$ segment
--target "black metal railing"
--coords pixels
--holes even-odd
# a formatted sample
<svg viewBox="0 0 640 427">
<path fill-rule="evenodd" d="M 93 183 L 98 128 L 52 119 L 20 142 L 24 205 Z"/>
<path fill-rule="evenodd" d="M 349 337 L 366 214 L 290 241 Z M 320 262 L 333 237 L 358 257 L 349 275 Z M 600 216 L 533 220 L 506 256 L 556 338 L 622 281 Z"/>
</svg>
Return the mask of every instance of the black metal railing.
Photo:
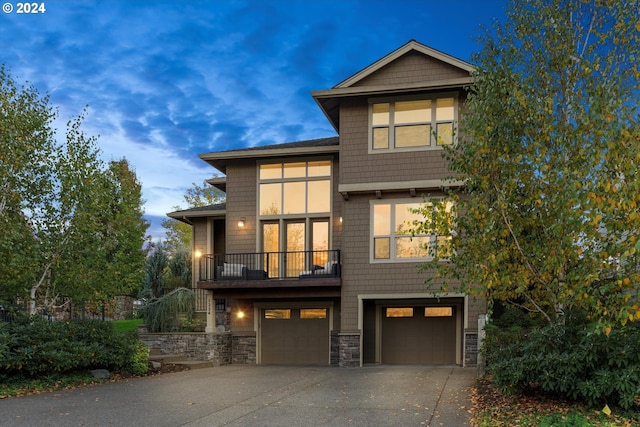
<svg viewBox="0 0 640 427">
<path fill-rule="evenodd" d="M 199 281 L 240 280 L 260 280 L 297 278 L 301 279 L 314 278 L 340 278 L 341 270 L 340 250 L 324 250 L 319 251 L 268 252 L 252 253 L 203 255 L 199 263 Z"/>
</svg>

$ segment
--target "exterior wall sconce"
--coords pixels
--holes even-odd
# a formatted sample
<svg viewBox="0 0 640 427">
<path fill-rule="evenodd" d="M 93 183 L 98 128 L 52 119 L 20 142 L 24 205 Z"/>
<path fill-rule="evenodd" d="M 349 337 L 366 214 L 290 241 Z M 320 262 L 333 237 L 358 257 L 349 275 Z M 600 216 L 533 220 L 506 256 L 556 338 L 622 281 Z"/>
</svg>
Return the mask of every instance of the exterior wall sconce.
<svg viewBox="0 0 640 427">
<path fill-rule="evenodd" d="M 200 250 L 196 250 L 194 254 L 196 259 L 200 258 L 202 256 L 202 252 Z"/>
<path fill-rule="evenodd" d="M 339 219 L 340 224 L 342 224 L 343 220 L 342 216 L 340 216 Z"/>
<path fill-rule="evenodd" d="M 245 226 L 245 218 L 243 217 L 238 220 L 237 225 L 240 228 L 244 228 Z"/>
</svg>

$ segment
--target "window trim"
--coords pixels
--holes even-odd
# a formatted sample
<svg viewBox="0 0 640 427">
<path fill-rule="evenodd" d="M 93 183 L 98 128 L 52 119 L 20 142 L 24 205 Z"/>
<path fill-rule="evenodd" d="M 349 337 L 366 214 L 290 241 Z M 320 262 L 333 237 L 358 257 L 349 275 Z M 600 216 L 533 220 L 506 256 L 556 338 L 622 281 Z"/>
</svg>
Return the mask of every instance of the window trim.
<svg viewBox="0 0 640 427">
<path fill-rule="evenodd" d="M 424 201 L 418 201 L 414 198 L 404 198 L 400 199 L 392 199 L 370 200 L 369 207 L 370 213 L 369 234 L 368 238 L 369 242 L 369 263 L 374 264 L 420 262 L 432 261 L 433 256 L 419 257 L 398 258 L 395 253 L 395 238 L 400 235 L 395 234 L 395 209 L 398 204 L 413 204 L 422 205 Z M 378 235 L 374 234 L 374 207 L 377 205 L 390 205 L 390 215 L 389 219 L 390 235 Z M 378 238 L 385 237 L 389 237 L 389 258 L 375 258 L 375 241 L 376 235 Z M 445 235 L 429 234 L 421 234 L 416 237 L 428 237 L 431 243 L 437 244 L 439 238 Z"/>
<path fill-rule="evenodd" d="M 438 99 L 449 98 L 453 98 L 454 117 L 451 122 L 454 132 L 457 126 L 459 110 L 459 92 L 454 91 L 452 92 L 447 92 L 428 94 L 404 96 L 372 98 L 368 98 L 368 121 L 367 132 L 368 154 L 396 153 L 403 152 L 442 150 L 443 146 L 438 144 L 433 132 L 437 129 L 437 125 L 443 123 L 449 123 L 449 121 L 438 121 L 436 115 L 436 107 Z M 394 107 L 396 102 L 414 101 L 427 100 L 431 101 L 431 121 L 427 122 L 417 122 L 409 125 L 417 125 L 428 124 L 431 129 L 429 140 L 429 145 L 418 146 L 400 147 L 395 147 L 395 125 L 393 122 L 393 115 Z M 373 104 L 389 103 L 389 123 L 387 126 L 389 130 L 388 148 L 384 149 L 373 149 L 373 129 L 384 127 L 383 125 L 373 125 Z M 452 145 L 457 143 L 457 137 L 454 133 Z"/>
<path fill-rule="evenodd" d="M 280 245 L 287 244 L 281 239 L 287 222 L 298 220 L 305 223 L 305 250 L 313 250 L 312 233 L 313 222 L 328 222 L 328 249 L 331 250 L 333 244 L 334 210 L 334 170 L 336 166 L 332 156 L 319 156 L 317 157 L 296 157 L 286 158 L 278 157 L 271 159 L 260 160 L 256 162 L 256 204 L 255 208 L 257 229 L 256 236 L 256 250 L 260 253 L 263 249 L 263 237 L 262 226 L 267 223 L 278 224 L 278 228 Z M 308 212 L 308 200 L 305 200 L 305 213 L 283 214 L 285 213 L 262 215 L 260 211 L 260 184 L 281 184 L 281 209 L 284 204 L 284 184 L 290 182 L 304 182 L 306 193 L 308 197 L 309 182 L 329 180 L 329 212 Z M 284 178 L 284 165 L 288 163 L 304 163 L 308 163 L 323 162 L 329 162 L 329 174 L 320 176 L 309 176 L 308 168 L 303 177 Z M 278 165 L 282 167 L 283 173 L 280 178 L 274 178 L 260 179 L 260 173 L 261 165 Z M 285 251 L 282 245 L 277 251 Z"/>
<path fill-rule="evenodd" d="M 256 218 L 260 221 L 266 221 L 284 218 L 285 219 L 289 218 L 293 219 L 298 218 L 319 218 L 332 217 L 333 207 L 333 199 L 332 195 L 333 185 L 333 176 L 334 166 L 333 157 L 324 157 L 311 158 L 273 159 L 258 161 L 256 165 Z M 305 212 L 288 214 L 283 213 L 262 215 L 260 211 L 261 192 L 260 188 L 261 184 L 281 184 L 281 192 L 280 207 L 282 212 L 284 207 L 284 183 L 304 182 L 305 186 Z M 308 163 L 320 161 L 328 161 L 330 169 L 328 175 L 322 176 L 308 176 L 308 169 L 305 177 L 299 177 L 285 178 L 283 174 L 280 178 L 274 178 L 260 179 L 260 167 L 264 165 L 275 164 L 280 164 L 284 169 L 284 164 L 291 163 L 306 163 L 308 168 Z M 308 212 L 309 182 L 314 181 L 326 181 L 329 181 L 329 212 Z"/>
</svg>

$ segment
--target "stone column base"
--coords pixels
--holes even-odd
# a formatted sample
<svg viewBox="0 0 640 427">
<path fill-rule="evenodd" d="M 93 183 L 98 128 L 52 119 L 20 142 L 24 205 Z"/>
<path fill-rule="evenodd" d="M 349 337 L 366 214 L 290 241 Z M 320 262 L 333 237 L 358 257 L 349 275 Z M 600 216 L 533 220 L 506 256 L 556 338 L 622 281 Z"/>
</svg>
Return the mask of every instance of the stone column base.
<svg viewBox="0 0 640 427">
<path fill-rule="evenodd" d="M 349 368 L 356 367 L 360 367 L 360 343 L 361 335 L 359 331 L 357 332 L 346 332 L 338 334 L 339 352 L 339 367 L 345 367 Z"/>
</svg>

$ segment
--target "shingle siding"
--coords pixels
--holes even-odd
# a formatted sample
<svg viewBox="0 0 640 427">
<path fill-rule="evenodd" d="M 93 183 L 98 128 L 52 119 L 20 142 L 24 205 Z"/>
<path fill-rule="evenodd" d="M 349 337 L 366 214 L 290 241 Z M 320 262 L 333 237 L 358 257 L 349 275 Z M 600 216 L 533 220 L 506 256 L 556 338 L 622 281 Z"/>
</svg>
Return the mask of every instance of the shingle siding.
<svg viewBox="0 0 640 427">
<path fill-rule="evenodd" d="M 347 330 L 357 329 L 357 295 L 362 294 L 389 294 L 439 292 L 442 285 L 438 283 L 427 285 L 424 281 L 432 274 L 427 271 L 418 271 L 419 262 L 396 262 L 372 263 L 370 259 L 371 236 L 370 213 L 370 202 L 373 198 L 369 195 L 355 196 L 349 198 L 344 207 L 344 240 L 342 280 L 342 329 Z M 392 193 L 382 199 L 392 199 L 407 198 L 408 194 L 402 193 Z M 418 197 L 413 200 L 420 202 L 422 198 Z M 448 291 L 456 291 L 450 287 Z"/>
<path fill-rule="evenodd" d="M 263 156 L 270 160 L 311 160 L 333 156 L 332 185 L 331 249 L 340 249 L 342 257 L 341 282 L 341 297 L 333 301 L 333 329 L 331 337 L 331 363 L 343 366 L 359 366 L 363 332 L 359 327 L 359 314 L 369 316 L 365 352 L 370 360 L 374 355 L 374 338 L 371 334 L 375 327 L 373 304 L 397 298 L 423 300 L 441 292 L 441 282 L 426 283 L 432 272 L 418 270 L 420 262 L 372 262 L 370 258 L 371 232 L 371 203 L 378 195 L 382 200 L 401 199 L 421 201 L 421 189 L 417 188 L 416 198 L 410 198 L 409 188 L 374 194 L 374 183 L 383 183 L 440 180 L 450 175 L 441 149 L 369 153 L 369 98 L 361 93 L 375 93 L 390 99 L 394 88 L 406 86 L 412 96 L 435 95 L 426 89 L 430 83 L 469 77 L 469 72 L 414 50 L 385 65 L 353 85 L 358 88 L 349 95 L 336 97 L 325 104 L 332 114 L 339 112 L 339 130 L 340 137 L 240 150 L 237 158 L 233 155 L 221 156 L 219 165 L 224 166 L 226 175 L 226 206 L 225 253 L 250 253 L 260 251 L 260 230 L 257 212 L 258 197 L 257 168 L 258 157 Z M 464 359 L 467 364 L 475 363 L 475 340 L 478 316 L 486 311 L 485 299 L 468 297 L 465 307 L 464 329 L 458 345 L 465 348 Z M 246 337 L 249 347 L 258 345 L 259 333 L 254 330 L 255 300 L 249 298 L 229 301 L 230 312 L 245 311 L 244 319 L 231 315 L 230 324 L 234 336 Z M 194 248 L 206 253 L 208 228 L 206 218 L 194 218 Z M 356 186 L 358 191 L 349 191 L 346 201 L 339 192 L 339 185 L 373 184 Z M 465 88 L 444 91 L 449 96 L 456 91 L 459 95 L 458 106 L 461 111 L 465 96 Z M 447 291 L 455 296 L 454 304 L 461 303 L 460 292 L 454 284 L 449 284 Z M 369 301 L 363 303 L 368 314 L 359 313 L 359 297 Z M 240 218 L 245 218 L 245 228 L 239 228 L 236 224 Z M 271 149 L 277 149 L 285 157 L 277 158 Z M 405 96 L 410 94 L 401 90 L 399 95 Z M 218 218 L 217 228 L 223 222 Z"/>
<path fill-rule="evenodd" d="M 364 98 L 352 101 L 344 102 L 341 106 L 341 184 L 349 184 L 375 182 L 391 182 L 420 180 L 443 179 L 449 175 L 446 161 L 442 157 L 443 151 L 439 149 L 424 150 L 416 151 L 369 153 L 368 101 Z"/>
<path fill-rule="evenodd" d="M 257 176 L 257 169 L 255 160 L 244 160 L 229 164 L 227 168 L 227 194 L 226 253 L 247 253 L 256 252 L 256 230 Z M 245 218 L 245 227 L 241 229 L 236 225 L 240 218 Z"/>
<path fill-rule="evenodd" d="M 354 85 L 358 87 L 367 86 L 420 83 L 467 77 L 469 76 L 468 72 L 455 67 L 433 58 L 429 58 L 422 54 L 417 52 L 411 52 L 395 60 L 377 72 L 361 80 Z"/>
</svg>

